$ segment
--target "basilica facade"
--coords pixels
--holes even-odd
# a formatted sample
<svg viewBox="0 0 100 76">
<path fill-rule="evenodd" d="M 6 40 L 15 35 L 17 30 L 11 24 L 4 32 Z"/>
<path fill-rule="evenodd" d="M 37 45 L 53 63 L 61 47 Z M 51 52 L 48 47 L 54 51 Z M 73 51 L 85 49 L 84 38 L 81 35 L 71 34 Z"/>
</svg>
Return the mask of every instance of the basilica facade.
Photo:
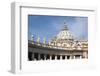
<svg viewBox="0 0 100 76">
<path fill-rule="evenodd" d="M 40 38 L 38 36 L 37 41 L 34 40 L 34 36 L 32 34 L 31 40 L 28 40 L 28 60 L 30 61 L 34 60 L 32 61 L 37 60 L 63 60 L 61 59 L 65 60 L 68 59 L 66 60 L 71 59 L 82 59 L 86 58 L 87 60 L 88 56 L 88 41 L 86 40 L 76 40 L 73 35 L 69 30 L 65 22 L 64 23 L 60 32 L 54 37 L 49 40 L 47 44 L 45 39 L 43 39 L 43 42 L 40 42 Z"/>
</svg>

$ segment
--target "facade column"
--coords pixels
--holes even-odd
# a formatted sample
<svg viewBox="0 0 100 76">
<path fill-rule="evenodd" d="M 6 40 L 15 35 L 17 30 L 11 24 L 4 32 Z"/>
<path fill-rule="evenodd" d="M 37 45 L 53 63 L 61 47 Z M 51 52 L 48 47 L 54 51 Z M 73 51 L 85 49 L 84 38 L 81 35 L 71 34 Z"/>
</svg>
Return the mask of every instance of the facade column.
<svg viewBox="0 0 100 76">
<path fill-rule="evenodd" d="M 44 60 L 46 60 L 46 55 L 44 53 Z"/>
<path fill-rule="evenodd" d="M 47 60 L 47 55 L 45 55 L 45 60 Z"/>
<path fill-rule="evenodd" d="M 36 53 L 34 53 L 34 60 L 38 60 L 36 58 Z"/>
<path fill-rule="evenodd" d="M 55 55 L 55 60 L 57 60 L 57 55 Z"/>
<path fill-rule="evenodd" d="M 64 55 L 64 61 L 66 56 L 67 55 Z"/>
<path fill-rule="evenodd" d="M 53 55 L 53 60 L 55 60 L 55 55 Z"/>
<path fill-rule="evenodd" d="M 40 60 L 40 54 L 38 52 L 38 60 Z"/>
<path fill-rule="evenodd" d="M 88 56 L 87 52 L 83 52 L 83 56 L 84 58 L 88 58 Z"/>
<path fill-rule="evenodd" d="M 50 55 L 48 55 L 47 60 L 50 60 Z"/>
<path fill-rule="evenodd" d="M 60 59 L 62 60 L 62 55 L 60 55 Z"/>
<path fill-rule="evenodd" d="M 82 59 L 82 56 L 80 54 L 80 59 Z"/>
<path fill-rule="evenodd" d="M 70 59 L 73 59 L 75 57 L 72 55 L 70 55 Z"/>
<path fill-rule="evenodd" d="M 72 59 L 72 56 L 70 55 L 69 59 Z"/>
<path fill-rule="evenodd" d="M 50 60 L 52 60 L 52 55 L 48 55 L 50 56 Z"/>
<path fill-rule="evenodd" d="M 65 55 L 65 59 L 67 59 L 67 55 Z"/>
<path fill-rule="evenodd" d="M 42 55 L 41 53 L 40 56 L 40 60 L 43 60 Z"/>
<path fill-rule="evenodd" d="M 76 59 L 75 55 L 74 54 L 73 59 Z"/>
<path fill-rule="evenodd" d="M 32 53 L 32 60 L 34 60 L 34 53 Z"/>
</svg>

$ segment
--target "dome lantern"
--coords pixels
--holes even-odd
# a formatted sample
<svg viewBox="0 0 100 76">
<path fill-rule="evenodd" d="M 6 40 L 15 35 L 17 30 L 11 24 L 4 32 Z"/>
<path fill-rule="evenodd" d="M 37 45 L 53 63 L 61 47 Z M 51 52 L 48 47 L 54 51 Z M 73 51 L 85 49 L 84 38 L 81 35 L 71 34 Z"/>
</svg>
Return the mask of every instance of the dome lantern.
<svg viewBox="0 0 100 76">
<path fill-rule="evenodd" d="M 68 30 L 68 28 L 65 22 L 64 23 L 62 30 Z"/>
</svg>

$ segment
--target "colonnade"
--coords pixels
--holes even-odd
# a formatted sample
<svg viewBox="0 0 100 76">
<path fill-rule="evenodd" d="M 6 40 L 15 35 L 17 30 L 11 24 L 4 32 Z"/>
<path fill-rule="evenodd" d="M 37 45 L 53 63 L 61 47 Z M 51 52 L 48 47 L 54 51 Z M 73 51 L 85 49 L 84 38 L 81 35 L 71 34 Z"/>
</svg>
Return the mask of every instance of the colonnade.
<svg viewBox="0 0 100 76">
<path fill-rule="evenodd" d="M 72 59 L 80 59 L 84 56 L 80 55 L 63 55 L 59 54 L 61 55 L 51 54 L 47 54 L 35 53 L 30 53 L 29 56 L 29 60 L 33 61 L 31 60 L 35 61 L 33 60 L 59 60 Z"/>
</svg>

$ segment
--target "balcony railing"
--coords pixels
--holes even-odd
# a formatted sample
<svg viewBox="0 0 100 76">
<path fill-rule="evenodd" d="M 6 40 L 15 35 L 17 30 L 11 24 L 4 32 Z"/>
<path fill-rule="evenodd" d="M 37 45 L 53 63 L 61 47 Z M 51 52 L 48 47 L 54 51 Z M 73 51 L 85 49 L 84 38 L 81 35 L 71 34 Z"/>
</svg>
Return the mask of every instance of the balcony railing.
<svg viewBox="0 0 100 76">
<path fill-rule="evenodd" d="M 28 44 L 29 43 L 33 45 L 44 47 L 56 49 L 60 49 L 69 50 L 88 50 L 88 47 L 84 47 L 80 46 L 82 47 L 77 46 L 73 47 L 67 47 L 57 46 L 46 44 L 34 41 L 28 40 Z"/>
</svg>

